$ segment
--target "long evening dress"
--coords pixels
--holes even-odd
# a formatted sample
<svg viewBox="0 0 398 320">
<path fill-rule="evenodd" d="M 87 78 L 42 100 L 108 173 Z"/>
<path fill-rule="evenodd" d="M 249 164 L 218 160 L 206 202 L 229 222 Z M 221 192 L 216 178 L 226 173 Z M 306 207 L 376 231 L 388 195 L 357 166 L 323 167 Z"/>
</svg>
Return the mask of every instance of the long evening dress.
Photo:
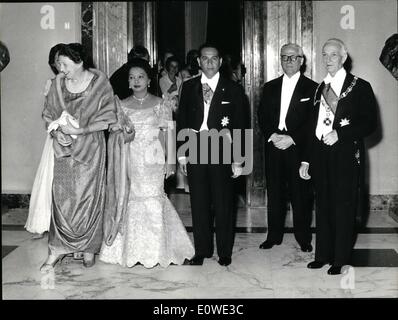
<svg viewBox="0 0 398 320">
<path fill-rule="evenodd" d="M 54 161 L 52 195 L 52 213 L 49 232 L 49 247 L 52 253 L 57 255 L 78 252 L 96 253 L 100 251 L 103 238 L 103 215 L 104 211 L 106 170 L 105 166 L 106 148 L 103 130 L 79 136 L 69 147 L 60 147 L 54 138 L 54 147 L 58 148 L 55 153 Z M 112 123 L 116 121 L 116 112 L 112 89 L 105 75 L 98 70 L 90 69 L 94 76 L 87 88 L 81 93 L 71 93 L 66 87 L 64 78 L 60 79 L 58 89 L 55 85 L 50 89 L 50 93 L 47 98 L 43 114 L 44 119 L 48 123 L 57 119 L 64 108 L 71 115 L 79 121 L 81 128 L 97 121 Z"/>
<path fill-rule="evenodd" d="M 101 249 L 100 258 L 103 262 L 111 263 L 131 267 L 139 263 L 150 269 L 158 264 L 163 267 L 167 267 L 170 263 L 183 264 L 185 259 L 190 259 L 194 254 L 194 249 L 192 243 L 178 214 L 164 191 L 165 165 L 165 156 L 159 138 L 159 132 L 162 127 L 167 127 L 167 121 L 171 119 L 171 112 L 161 103 L 145 109 L 134 109 L 128 107 L 132 98 L 128 98 L 122 101 L 122 108 L 133 124 L 136 131 L 135 139 L 129 143 L 127 159 L 127 173 L 130 183 L 130 187 L 126 215 L 123 226 L 123 232 L 118 232 L 113 243 L 109 246 L 104 243 Z"/>
</svg>

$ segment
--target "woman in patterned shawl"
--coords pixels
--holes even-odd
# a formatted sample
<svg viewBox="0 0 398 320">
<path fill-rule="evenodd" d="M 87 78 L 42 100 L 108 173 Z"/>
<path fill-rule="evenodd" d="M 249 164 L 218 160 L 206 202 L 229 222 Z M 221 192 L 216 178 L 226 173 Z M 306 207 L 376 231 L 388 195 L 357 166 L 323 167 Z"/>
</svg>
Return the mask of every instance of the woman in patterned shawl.
<svg viewBox="0 0 398 320">
<path fill-rule="evenodd" d="M 66 254 L 78 252 L 84 252 L 84 266 L 89 267 L 94 264 L 95 253 L 99 252 L 103 238 L 102 226 L 105 201 L 104 197 L 106 176 L 105 169 L 106 146 L 103 130 L 108 129 L 109 125 L 116 122 L 116 110 L 112 88 L 106 76 L 100 71 L 89 67 L 90 63 L 89 57 L 85 53 L 81 44 L 73 43 L 61 48 L 58 54 L 58 61 L 60 65 L 60 73 L 52 83 L 45 102 L 43 117 L 53 136 L 54 159 L 52 197 L 52 213 L 49 234 L 49 253 L 46 261 L 41 268 L 42 272 L 52 270 L 57 262 Z"/>
</svg>

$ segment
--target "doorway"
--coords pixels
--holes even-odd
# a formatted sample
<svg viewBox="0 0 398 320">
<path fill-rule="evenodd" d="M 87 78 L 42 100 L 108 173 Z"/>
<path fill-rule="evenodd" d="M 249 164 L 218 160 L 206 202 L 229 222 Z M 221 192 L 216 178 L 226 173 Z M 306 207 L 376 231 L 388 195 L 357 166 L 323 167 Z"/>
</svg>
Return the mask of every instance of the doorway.
<svg viewBox="0 0 398 320">
<path fill-rule="evenodd" d="M 192 49 L 198 49 L 201 44 L 205 42 L 212 42 L 219 46 L 222 55 L 229 54 L 237 57 L 241 57 L 242 47 L 242 36 L 241 32 L 242 18 L 242 5 L 241 1 L 223 1 L 161 1 L 157 2 L 156 13 L 156 26 L 157 56 L 162 57 L 165 52 L 173 52 L 181 62 L 186 63 L 185 58 L 188 51 Z"/>
<path fill-rule="evenodd" d="M 239 1 L 223 1 L 189 1 L 185 2 L 177 1 L 158 1 L 156 9 L 156 23 L 157 29 L 156 34 L 158 53 L 157 51 L 158 61 L 164 57 L 165 53 L 173 52 L 180 62 L 180 66 L 184 66 L 187 62 L 186 56 L 189 51 L 193 49 L 198 49 L 200 45 L 206 42 L 210 42 L 218 46 L 221 54 L 225 61 L 242 61 L 242 34 L 243 12 L 243 2 Z M 237 179 L 235 183 L 238 206 L 245 206 L 246 202 L 246 177 L 243 176 Z M 171 180 L 167 187 L 167 191 L 173 191 L 172 185 L 175 182 Z"/>
</svg>

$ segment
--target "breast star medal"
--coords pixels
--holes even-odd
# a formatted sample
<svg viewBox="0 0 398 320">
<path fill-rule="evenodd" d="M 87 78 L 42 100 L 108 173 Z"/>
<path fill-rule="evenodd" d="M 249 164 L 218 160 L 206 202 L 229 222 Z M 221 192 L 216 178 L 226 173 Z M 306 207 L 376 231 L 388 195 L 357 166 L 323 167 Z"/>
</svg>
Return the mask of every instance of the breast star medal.
<svg viewBox="0 0 398 320">
<path fill-rule="evenodd" d="M 350 120 L 346 118 L 342 119 L 341 118 L 340 125 L 342 127 L 350 124 Z"/>
<path fill-rule="evenodd" d="M 229 123 L 229 118 L 226 116 L 224 116 L 221 121 L 221 125 L 224 127 L 228 125 Z"/>
</svg>

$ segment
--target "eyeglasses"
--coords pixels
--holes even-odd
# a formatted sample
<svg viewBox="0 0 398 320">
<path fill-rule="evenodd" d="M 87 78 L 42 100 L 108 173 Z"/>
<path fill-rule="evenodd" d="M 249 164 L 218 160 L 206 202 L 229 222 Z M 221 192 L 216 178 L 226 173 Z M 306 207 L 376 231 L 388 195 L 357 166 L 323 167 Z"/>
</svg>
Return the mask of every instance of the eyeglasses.
<svg viewBox="0 0 398 320">
<path fill-rule="evenodd" d="M 296 55 L 298 56 L 292 55 L 289 56 L 285 55 L 281 55 L 281 57 L 282 61 L 287 62 L 290 60 L 290 61 L 295 62 L 298 58 L 302 58 L 303 56 Z"/>
</svg>

